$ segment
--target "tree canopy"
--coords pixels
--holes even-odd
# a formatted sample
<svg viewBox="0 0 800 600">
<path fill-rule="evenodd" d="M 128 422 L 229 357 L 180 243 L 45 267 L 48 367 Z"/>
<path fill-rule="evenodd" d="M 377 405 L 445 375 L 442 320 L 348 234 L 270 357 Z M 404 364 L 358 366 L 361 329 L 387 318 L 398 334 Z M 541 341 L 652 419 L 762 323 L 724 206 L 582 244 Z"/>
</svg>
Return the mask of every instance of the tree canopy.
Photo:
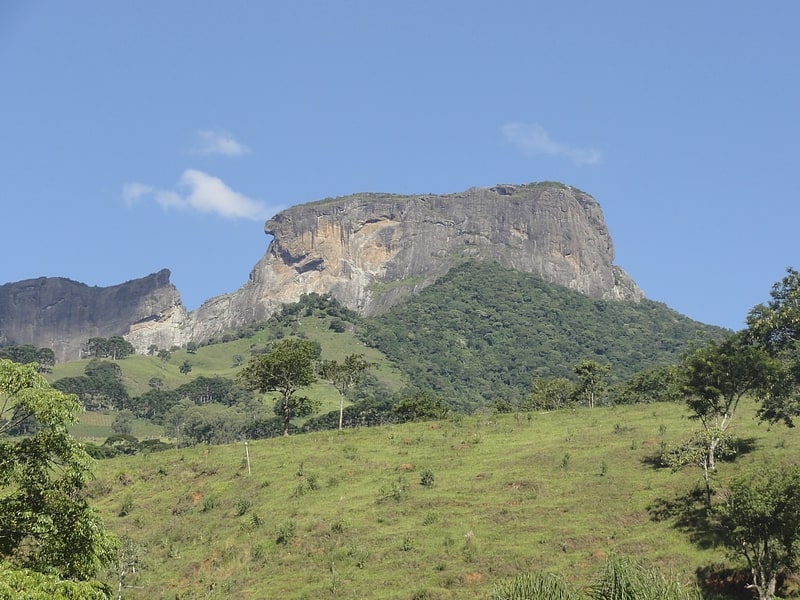
<svg viewBox="0 0 800 600">
<path fill-rule="evenodd" d="M 320 353 L 319 346 L 310 341 L 297 338 L 286 338 L 273 343 L 268 353 L 253 357 L 239 374 L 239 378 L 247 388 L 263 393 L 270 392 L 279 392 L 279 397 L 275 409 L 276 414 L 284 420 L 284 434 L 288 435 L 291 418 L 310 415 L 317 404 L 309 398 L 294 396 L 297 391 L 316 382 L 315 365 Z"/>
<path fill-rule="evenodd" d="M 4 438 L 0 444 L 0 555 L 16 566 L 71 579 L 86 580 L 93 577 L 99 567 L 111 560 L 115 549 L 114 539 L 106 530 L 96 512 L 90 508 L 80 492 L 91 474 L 91 459 L 84 449 L 68 432 L 67 425 L 75 421 L 80 406 L 76 398 L 52 388 L 36 370 L 33 364 L 20 365 L 0 358 L 0 434 L 5 433 L 18 419 L 33 417 L 39 426 L 32 435 L 22 438 Z"/>
</svg>

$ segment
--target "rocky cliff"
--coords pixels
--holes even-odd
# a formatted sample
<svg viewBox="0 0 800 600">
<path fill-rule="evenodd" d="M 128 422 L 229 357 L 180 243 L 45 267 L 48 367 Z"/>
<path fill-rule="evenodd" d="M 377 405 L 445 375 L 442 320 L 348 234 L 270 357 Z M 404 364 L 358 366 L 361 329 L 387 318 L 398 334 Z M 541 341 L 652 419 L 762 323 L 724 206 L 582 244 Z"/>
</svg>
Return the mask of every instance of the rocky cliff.
<svg viewBox="0 0 800 600">
<path fill-rule="evenodd" d="M 591 196 L 571 187 L 552 182 L 523 185 L 499 185 L 492 188 L 474 188 L 458 194 L 432 195 L 359 194 L 296 206 L 277 214 L 265 224 L 265 232 L 273 237 L 264 257 L 254 267 L 247 282 L 237 291 L 212 298 L 191 314 L 186 312 L 175 294 L 153 298 L 150 309 L 131 313 L 125 337 L 141 352 L 153 344 L 163 348 L 204 339 L 231 328 L 268 317 L 280 304 L 296 301 L 306 292 L 329 293 L 350 308 L 367 315 L 379 313 L 431 284 L 454 265 L 465 260 L 495 261 L 504 266 L 540 275 L 547 280 L 601 299 L 639 301 L 644 294 L 622 269 L 614 265 L 613 246 L 599 205 Z M 47 302 L 30 296 L 39 318 L 26 325 L 18 324 L 19 311 L 14 318 L 17 329 L 27 327 L 28 336 L 6 336 L 29 344 L 35 332 L 43 346 L 57 342 L 66 348 L 66 332 L 54 333 L 59 319 L 42 320 Z M 107 321 L 102 311 L 93 311 L 82 336 L 100 335 L 100 323 Z M 124 319 L 119 317 L 105 330 L 120 334 Z"/>
<path fill-rule="evenodd" d="M 265 224 L 265 233 L 274 237 L 264 257 L 254 267 L 248 281 L 238 291 L 212 298 L 191 314 L 175 311 L 169 319 L 143 323 L 126 336 L 140 350 L 155 342 L 160 347 L 203 340 L 224 330 L 268 317 L 280 304 L 297 301 L 304 292 L 330 293 L 348 307 L 367 315 L 381 312 L 431 284 L 453 265 L 464 260 L 490 260 L 511 268 L 537 275 L 596 298 L 639 301 L 644 294 L 625 272 L 614 264 L 613 245 L 599 205 L 592 197 L 572 187 L 554 183 L 473 188 L 453 195 L 424 195 L 360 194 L 299 205 L 277 214 Z"/>
<path fill-rule="evenodd" d="M 177 289 L 169 283 L 170 272 L 166 269 L 146 277 L 110 287 L 92 287 L 64 278 L 41 278 L 21 281 L 0 286 L 0 344 L 30 344 L 53 349 L 57 362 L 79 358 L 81 345 L 91 337 L 108 337 L 127 334 L 135 322 L 157 322 L 168 317 L 175 311 L 184 312 Z"/>
</svg>

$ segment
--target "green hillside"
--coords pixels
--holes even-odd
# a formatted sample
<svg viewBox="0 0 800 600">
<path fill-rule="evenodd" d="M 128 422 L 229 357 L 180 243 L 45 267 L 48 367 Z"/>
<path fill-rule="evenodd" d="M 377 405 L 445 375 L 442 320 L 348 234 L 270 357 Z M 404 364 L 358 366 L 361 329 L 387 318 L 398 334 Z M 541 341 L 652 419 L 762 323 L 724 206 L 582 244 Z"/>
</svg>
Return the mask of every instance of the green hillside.
<svg viewBox="0 0 800 600">
<path fill-rule="evenodd" d="M 691 344 L 722 336 L 725 330 L 695 322 L 658 303 L 646 300 L 640 303 L 601 301 L 544 281 L 539 277 L 484 263 L 464 263 L 408 302 L 374 318 L 361 318 L 329 297 L 312 294 L 289 306 L 266 322 L 223 334 L 194 349 L 172 349 L 166 361 L 154 355 L 133 355 L 117 362 L 135 412 L 136 398 L 149 391 L 155 379 L 163 390 L 173 390 L 200 377 L 234 377 L 244 363 L 257 353 L 265 351 L 273 340 L 295 335 L 319 343 L 323 359 L 339 359 L 351 353 L 362 354 L 373 364 L 367 386 L 355 390 L 350 398 L 390 404 L 397 393 L 413 388 L 428 390 L 455 409 L 465 413 L 500 402 L 517 407 L 530 392 L 534 378 L 573 377 L 573 367 L 585 358 L 610 365 L 609 383 L 622 382 L 644 369 L 675 362 Z M 109 435 L 116 410 L 111 409 L 101 416 L 87 412 L 74 433 L 83 438 L 101 442 Z M 317 422 L 325 413 L 338 409 L 339 395 L 331 385 L 321 380 L 306 391 L 321 403 L 313 428 L 328 426 Z M 136 437 L 163 437 L 163 414 L 153 421 L 141 419 L 132 424 Z M 81 376 L 89 361 L 82 360 L 55 366 L 49 380 Z M 270 399 L 265 410 L 251 419 L 270 418 Z M 294 421 L 300 427 L 307 419 Z"/>
<path fill-rule="evenodd" d="M 618 383 L 649 367 L 675 363 L 690 344 L 720 338 L 726 330 L 692 321 L 660 303 L 646 300 L 639 303 L 596 300 L 561 286 L 549 284 L 536 276 L 502 268 L 492 263 L 471 262 L 462 264 L 408 302 L 393 308 L 385 314 L 362 321 L 361 332 L 366 341 L 383 352 L 418 386 L 432 389 L 461 410 L 468 410 L 500 400 L 516 404 L 528 394 L 534 377 L 572 377 L 572 367 L 584 358 L 611 365 L 609 380 Z"/>
<path fill-rule="evenodd" d="M 89 485 L 90 503 L 99 507 L 109 528 L 128 539 L 129 552 L 138 560 L 136 573 L 125 578 L 124 598 L 322 598 L 453 599 L 488 598 L 492 586 L 505 577 L 529 571 L 554 571 L 580 586 L 588 585 L 611 553 L 620 553 L 693 583 L 697 569 L 732 566 L 690 517 L 696 514 L 691 493 L 700 483 L 700 471 L 689 469 L 675 473 L 652 464 L 662 448 L 678 442 L 693 427 L 682 404 L 655 404 L 537 413 L 460 417 L 453 420 L 318 433 L 222 446 L 205 446 L 99 461 L 96 480 Z M 756 425 L 753 404 L 741 405 L 735 432 L 750 452 L 721 465 L 717 486 L 734 474 L 764 462 L 794 461 L 800 443 L 791 430 Z M 115 574 L 106 575 L 116 590 Z"/>
</svg>

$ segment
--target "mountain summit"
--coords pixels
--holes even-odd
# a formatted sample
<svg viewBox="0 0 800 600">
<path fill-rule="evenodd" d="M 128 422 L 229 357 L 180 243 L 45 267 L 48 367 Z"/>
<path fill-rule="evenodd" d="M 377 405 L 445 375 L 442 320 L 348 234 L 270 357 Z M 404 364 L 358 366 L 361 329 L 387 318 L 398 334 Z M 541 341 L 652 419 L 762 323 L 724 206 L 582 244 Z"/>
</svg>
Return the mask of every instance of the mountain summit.
<svg viewBox="0 0 800 600">
<path fill-rule="evenodd" d="M 75 358 L 82 342 L 94 335 L 124 335 L 141 353 L 153 344 L 161 348 L 203 340 L 228 329 L 264 319 L 284 303 L 295 302 L 304 293 L 329 293 L 347 307 L 367 315 L 379 314 L 430 285 L 456 265 L 468 260 L 493 261 L 505 267 L 536 274 L 549 281 L 599 299 L 640 301 L 645 295 L 624 271 L 614 264 L 613 245 L 599 205 L 590 195 L 560 183 L 535 183 L 526 185 L 500 185 L 490 188 L 472 188 L 461 193 L 409 195 L 366 193 L 298 205 L 278 213 L 265 224 L 265 233 L 274 237 L 265 254 L 254 267 L 247 282 L 239 290 L 206 300 L 196 311 L 187 312 L 161 273 L 162 290 L 143 289 L 138 280 L 118 286 L 151 301 L 132 302 L 137 308 L 144 304 L 151 310 L 145 315 L 133 310 L 126 324 L 116 318 L 113 331 L 102 331 L 96 326 L 106 318 L 95 310 L 90 319 L 78 311 L 69 330 L 82 339 L 60 345 L 59 359 Z M 23 311 L 6 297 L 18 293 L 17 283 L 0 287 L 0 334 L 9 343 L 43 343 L 55 335 L 53 323 L 46 317 L 50 305 L 67 299 L 47 295 L 48 306 L 34 301 Z"/>
</svg>

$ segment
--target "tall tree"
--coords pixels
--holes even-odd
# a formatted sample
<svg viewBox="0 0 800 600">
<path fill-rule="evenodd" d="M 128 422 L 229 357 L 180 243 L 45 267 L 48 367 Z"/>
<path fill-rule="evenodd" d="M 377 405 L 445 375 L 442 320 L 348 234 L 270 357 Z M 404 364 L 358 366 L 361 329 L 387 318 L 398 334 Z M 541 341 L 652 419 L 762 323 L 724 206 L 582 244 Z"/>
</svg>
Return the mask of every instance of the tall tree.
<svg viewBox="0 0 800 600">
<path fill-rule="evenodd" d="M 81 445 L 70 436 L 66 425 L 75 422 L 80 406 L 76 398 L 53 389 L 36 370 L 34 364 L 20 365 L 0 358 L 0 435 L 13 426 L 15 419 L 33 417 L 39 424 L 38 430 L 27 438 L 6 438 L 0 444 L 0 555 L 18 566 L 71 579 L 86 580 L 94 577 L 98 567 L 112 560 L 115 549 L 114 538 L 107 532 L 95 511 L 90 508 L 81 492 L 91 473 L 91 459 Z"/>
<path fill-rule="evenodd" d="M 344 401 L 346 393 L 355 386 L 359 384 L 366 370 L 374 365 L 365 360 L 363 354 L 351 354 L 346 356 L 342 363 L 335 360 L 326 360 L 321 363 L 320 370 L 321 377 L 330 381 L 339 393 L 340 397 L 339 421 L 338 429 L 342 431 L 343 425 Z"/>
<path fill-rule="evenodd" d="M 782 422 L 789 426 L 793 426 L 793 418 L 800 414 L 800 272 L 788 267 L 786 276 L 780 281 L 774 284 L 770 293 L 772 299 L 766 305 L 760 304 L 754 307 L 747 316 L 747 328 L 745 334 L 749 343 L 763 349 L 778 361 L 783 369 L 772 377 L 761 394 L 762 403 L 758 413 L 760 418 L 771 423 Z"/>
<path fill-rule="evenodd" d="M 605 391 L 606 387 L 605 377 L 608 373 L 610 369 L 610 365 L 604 365 L 591 360 L 583 360 L 576 365 L 573 369 L 578 378 L 578 384 L 575 392 L 577 397 L 584 400 L 590 408 L 593 408 L 600 395 Z"/>
<path fill-rule="evenodd" d="M 253 357 L 239 374 L 239 378 L 247 388 L 263 393 L 270 392 L 279 392 L 279 397 L 274 411 L 282 418 L 284 425 L 284 435 L 288 435 L 291 419 L 313 413 L 315 403 L 304 397 L 294 397 L 297 391 L 316 382 L 315 364 L 319 357 L 320 349 L 318 345 L 310 341 L 297 338 L 286 338 L 273 343 L 268 353 Z"/>
<path fill-rule="evenodd" d="M 740 333 L 731 336 L 721 342 L 712 342 L 684 357 L 684 396 L 693 417 L 702 423 L 702 433 L 694 438 L 694 442 L 686 446 L 690 451 L 686 456 L 686 463 L 697 462 L 702 465 L 709 505 L 711 493 L 710 478 L 716 468 L 716 458 L 725 440 L 741 398 L 750 392 L 759 393 L 782 369 L 763 349 L 747 344 L 744 335 Z M 698 443 L 706 456 L 700 461 L 697 457 Z"/>
</svg>

